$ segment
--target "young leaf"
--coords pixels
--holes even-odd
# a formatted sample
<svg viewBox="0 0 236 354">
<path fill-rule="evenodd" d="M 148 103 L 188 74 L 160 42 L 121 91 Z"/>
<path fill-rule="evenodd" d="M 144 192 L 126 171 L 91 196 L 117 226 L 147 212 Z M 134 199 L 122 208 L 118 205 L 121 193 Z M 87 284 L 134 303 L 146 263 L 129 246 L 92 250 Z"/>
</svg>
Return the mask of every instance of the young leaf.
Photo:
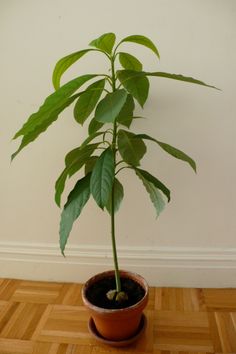
<svg viewBox="0 0 236 354">
<path fill-rule="evenodd" d="M 143 175 L 137 170 L 135 170 L 135 171 L 137 175 L 141 180 L 142 181 L 144 186 L 147 191 L 154 206 L 156 210 L 157 218 L 163 210 L 165 206 L 165 203 L 159 190 L 154 186 L 155 185 L 143 177 Z"/>
<path fill-rule="evenodd" d="M 125 162 L 134 166 L 139 166 L 140 162 L 140 161 L 146 152 L 146 146 L 142 140 L 142 139 L 138 137 L 134 134 L 130 132 L 123 130 L 119 130 L 118 133 L 118 140 L 117 140 L 119 152 Z"/>
<path fill-rule="evenodd" d="M 106 33 L 104 34 L 98 38 L 92 41 L 89 45 L 97 48 L 109 54 L 111 54 L 116 38 L 115 34 L 113 33 Z"/>
<path fill-rule="evenodd" d="M 95 200 L 99 207 L 103 209 L 107 205 L 112 188 L 113 185 L 115 169 L 113 152 L 109 147 L 101 154 L 94 167 L 92 172 L 90 184 L 91 192 Z"/>
<path fill-rule="evenodd" d="M 74 63 L 78 60 L 88 52 L 92 51 L 96 51 L 96 49 L 84 49 L 86 50 L 81 50 L 77 52 L 73 53 L 62 58 L 57 62 L 53 72 L 52 80 L 55 90 L 59 89 L 60 85 L 60 81 L 61 77 L 66 70 Z"/>
<path fill-rule="evenodd" d="M 12 155 L 12 159 L 26 146 L 33 141 L 53 123 L 57 119 L 59 114 L 77 98 L 79 94 L 70 97 L 73 93 L 87 81 L 93 78 L 98 75 L 84 75 L 71 81 L 66 84 L 49 96 L 48 96 L 43 104 L 36 113 L 32 114 L 27 121 L 19 131 L 15 134 L 14 139 L 18 138 L 19 136 L 24 135 L 20 146 L 16 152 Z"/>
<path fill-rule="evenodd" d="M 87 145 L 83 148 L 78 148 L 74 149 L 67 154 L 65 160 L 65 165 L 66 165 L 64 169 L 58 178 L 55 185 L 55 200 L 56 204 L 60 207 L 61 200 L 61 196 L 64 190 L 67 177 L 70 177 L 81 169 L 91 155 L 99 144 L 100 143 L 96 143 L 96 144 Z"/>
<path fill-rule="evenodd" d="M 147 76 L 151 76 L 162 77 L 177 80 L 186 82 L 200 85 L 212 88 L 219 90 L 219 89 L 213 86 L 207 84 L 199 80 L 195 79 L 191 77 L 187 77 L 179 74 L 173 74 L 161 72 L 145 72 L 146 77 Z"/>
<path fill-rule="evenodd" d="M 133 112 L 135 107 L 134 100 L 132 96 L 133 95 L 128 94 L 126 100 L 126 101 L 119 114 L 116 119 L 117 122 L 128 127 L 129 128 L 131 124 L 133 117 Z"/>
<path fill-rule="evenodd" d="M 119 114 L 122 108 L 125 104 L 127 96 L 127 92 L 123 89 L 110 93 L 108 93 L 105 97 L 105 98 L 100 101 L 96 109 L 95 114 L 95 118 L 98 122 L 105 123 L 113 123 Z"/>
<path fill-rule="evenodd" d="M 149 88 L 149 82 L 147 78 L 143 73 L 144 72 L 140 72 L 129 70 L 121 70 L 117 71 L 117 76 L 119 80 L 125 89 L 138 101 L 141 106 L 142 108 L 148 96 Z"/>
<path fill-rule="evenodd" d="M 128 53 L 122 52 L 120 52 L 119 55 L 119 59 L 120 63 L 124 69 L 136 71 L 142 71 L 142 64 L 137 58 L 132 55 Z"/>
<path fill-rule="evenodd" d="M 79 98 L 76 103 L 74 109 L 74 117 L 77 122 L 82 125 L 92 112 L 96 106 L 99 100 L 104 88 L 105 84 L 105 79 L 104 79 L 97 81 L 88 87 L 85 91 Z"/>
<path fill-rule="evenodd" d="M 119 44 L 123 43 L 124 42 L 131 42 L 139 44 L 144 46 L 150 49 L 156 54 L 159 59 L 160 57 L 158 50 L 152 41 L 148 38 L 142 35 L 132 35 L 123 39 Z"/>
<path fill-rule="evenodd" d="M 114 192 L 114 212 L 116 213 L 119 209 L 119 208 L 124 196 L 124 192 L 122 184 L 121 184 L 117 178 L 115 178 L 114 181 L 114 186 L 113 184 Z M 106 206 L 107 211 L 111 214 L 111 193 L 108 202 Z"/>
<path fill-rule="evenodd" d="M 71 192 L 68 197 L 67 203 L 65 205 L 61 215 L 60 230 L 60 248 L 63 255 L 64 255 L 65 246 L 67 242 L 70 233 L 74 222 L 80 215 L 82 210 L 87 202 L 90 196 L 90 174 L 84 177 L 77 182 L 74 188 Z"/>
<path fill-rule="evenodd" d="M 101 123 L 96 120 L 95 119 L 94 117 L 90 122 L 88 127 L 88 131 L 89 135 L 90 135 L 96 132 L 101 129 L 104 124 L 105 123 Z"/>
<path fill-rule="evenodd" d="M 136 171 L 140 174 L 141 174 L 143 178 L 144 178 L 148 181 L 152 183 L 155 187 L 163 192 L 166 196 L 168 200 L 169 203 L 170 199 L 170 190 L 159 180 L 148 172 L 144 170 L 136 168 L 135 167 L 135 171 Z"/>
<path fill-rule="evenodd" d="M 186 154 L 180 150 L 170 145 L 159 141 L 153 138 L 148 135 L 144 134 L 137 134 L 136 136 L 142 139 L 150 140 L 157 143 L 162 149 L 174 157 L 183 161 L 187 162 L 193 169 L 196 173 L 196 164 L 194 160 Z"/>
</svg>

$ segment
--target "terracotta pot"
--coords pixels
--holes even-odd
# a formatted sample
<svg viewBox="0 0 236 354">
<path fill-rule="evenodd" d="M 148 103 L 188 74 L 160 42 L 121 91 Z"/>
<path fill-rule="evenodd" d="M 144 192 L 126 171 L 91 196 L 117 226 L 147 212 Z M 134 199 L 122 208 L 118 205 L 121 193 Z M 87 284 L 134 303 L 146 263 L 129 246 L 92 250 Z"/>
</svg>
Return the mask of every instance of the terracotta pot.
<svg viewBox="0 0 236 354">
<path fill-rule="evenodd" d="M 114 341 L 121 341 L 129 338 L 135 335 L 138 329 L 142 316 L 142 312 L 146 305 L 148 301 L 148 285 L 144 278 L 137 274 L 121 270 L 120 273 L 121 277 L 129 278 L 135 281 L 142 286 L 145 291 L 144 297 L 137 303 L 129 307 L 122 309 L 107 309 L 98 307 L 89 302 L 86 295 L 89 288 L 94 283 L 99 280 L 110 276 L 114 276 L 114 271 L 109 271 L 98 274 L 88 280 L 85 284 L 82 289 L 82 298 L 85 305 L 89 311 L 94 322 L 97 330 L 101 336 L 109 340 Z"/>
</svg>

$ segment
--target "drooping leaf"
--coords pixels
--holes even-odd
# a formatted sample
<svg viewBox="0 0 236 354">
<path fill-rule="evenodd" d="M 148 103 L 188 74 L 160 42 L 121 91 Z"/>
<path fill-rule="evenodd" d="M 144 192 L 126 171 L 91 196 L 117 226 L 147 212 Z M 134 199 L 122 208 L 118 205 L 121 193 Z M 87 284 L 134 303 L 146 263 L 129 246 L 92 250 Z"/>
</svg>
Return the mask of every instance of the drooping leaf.
<svg viewBox="0 0 236 354">
<path fill-rule="evenodd" d="M 153 204 L 156 210 L 157 218 L 163 210 L 165 206 L 165 203 L 159 190 L 155 186 L 155 185 L 143 177 L 143 175 L 136 169 L 135 171 L 137 175 L 141 180 L 142 181 L 145 188 L 148 193 Z"/>
<path fill-rule="evenodd" d="M 78 181 L 68 197 L 67 203 L 65 205 L 61 215 L 60 230 L 60 248 L 63 255 L 67 241 L 73 225 L 74 221 L 80 216 L 81 212 L 88 200 L 90 196 L 90 179 L 91 175 L 89 174 L 83 178 Z"/>
<path fill-rule="evenodd" d="M 119 152 L 125 162 L 134 166 L 139 166 L 140 162 L 140 161 L 146 152 L 146 146 L 141 138 L 138 137 L 134 134 L 130 132 L 123 130 L 120 129 L 118 132 L 118 140 L 117 138 L 118 148 Z"/>
<path fill-rule="evenodd" d="M 128 127 L 129 128 L 131 124 L 133 117 L 133 113 L 135 106 L 134 101 L 132 95 L 128 94 L 126 100 L 126 101 L 119 114 L 116 119 L 117 122 Z"/>
<path fill-rule="evenodd" d="M 136 71 L 142 71 L 142 64 L 137 58 L 132 55 L 128 53 L 122 52 L 120 52 L 119 55 L 119 59 L 120 63 L 124 69 Z"/>
<path fill-rule="evenodd" d="M 124 42 L 131 42 L 139 44 L 144 46 L 150 49 L 156 54 L 159 59 L 160 57 L 158 50 L 154 44 L 150 39 L 145 36 L 141 35 L 132 35 L 123 39 L 119 44 L 123 43 Z"/>
<path fill-rule="evenodd" d="M 96 106 L 96 105 L 100 98 L 104 88 L 105 84 L 105 79 L 104 79 L 97 81 L 90 85 L 85 91 L 78 99 L 75 105 L 74 110 L 74 117 L 77 122 L 82 125 L 92 112 Z"/>
<path fill-rule="evenodd" d="M 52 80 L 55 90 L 59 89 L 60 85 L 60 81 L 61 77 L 66 70 L 74 63 L 87 53 L 91 51 L 96 51 L 96 49 L 84 49 L 86 50 L 81 50 L 73 53 L 62 58 L 56 63 L 53 73 Z"/>
<path fill-rule="evenodd" d="M 129 70 L 121 70 L 117 71 L 117 76 L 119 80 L 125 89 L 138 101 L 142 108 L 145 103 L 148 96 L 149 88 L 149 82 L 147 78 L 143 73 L 144 72 L 140 72 Z"/>
<path fill-rule="evenodd" d="M 212 88 L 219 90 L 219 89 L 213 86 L 207 84 L 202 81 L 195 79 L 191 77 L 187 77 L 179 74 L 173 74 L 162 72 L 145 72 L 144 74 L 147 76 L 153 76 L 160 77 L 177 80 L 200 85 Z"/>
<path fill-rule="evenodd" d="M 110 93 L 107 94 L 104 99 L 101 100 L 98 105 L 95 112 L 95 118 L 98 122 L 105 123 L 114 123 L 115 120 L 119 114 L 121 110 L 125 104 L 127 96 L 127 92 L 123 89 L 121 89 L 114 92 Z"/>
<path fill-rule="evenodd" d="M 122 185 L 116 177 L 114 180 L 114 186 L 113 184 L 114 192 L 114 212 L 116 213 L 119 209 L 119 208 L 124 196 L 124 190 Z M 106 206 L 107 211 L 111 214 L 111 195 L 112 197 L 111 193 L 108 202 Z"/>
<path fill-rule="evenodd" d="M 100 157 L 98 156 L 90 156 L 87 160 L 85 164 L 85 175 L 86 175 L 91 172 L 92 172 L 93 169 L 97 160 Z"/>
<path fill-rule="evenodd" d="M 90 184 L 91 192 L 95 200 L 99 207 L 103 209 L 107 205 L 112 188 L 114 179 L 115 168 L 113 152 L 109 147 L 101 154 L 94 167 L 92 172 Z"/>
<path fill-rule="evenodd" d="M 65 183 L 67 178 L 70 177 L 81 169 L 95 150 L 99 144 L 100 143 L 87 145 L 86 146 L 82 148 L 81 147 L 77 148 L 74 149 L 67 154 L 65 160 L 65 165 L 66 165 L 64 169 L 58 178 L 55 185 L 55 200 L 56 204 L 60 207 L 61 200 L 61 196 L 63 192 L 65 187 Z"/>
<path fill-rule="evenodd" d="M 89 135 L 90 135 L 96 132 L 101 129 L 104 124 L 105 123 L 98 122 L 94 117 L 90 122 L 88 127 L 88 131 Z"/>
<path fill-rule="evenodd" d="M 144 170 L 137 168 L 134 169 L 138 172 L 138 173 L 142 175 L 142 177 L 146 179 L 148 181 L 152 183 L 155 187 L 163 192 L 166 196 L 168 200 L 169 203 L 170 199 L 170 190 L 159 180 L 148 172 Z"/>
<path fill-rule="evenodd" d="M 59 114 L 77 98 L 79 94 L 69 97 L 77 90 L 87 81 L 95 77 L 97 75 L 84 75 L 71 81 L 66 84 L 49 96 L 48 96 L 43 104 L 36 113 L 33 113 L 19 131 L 15 134 L 14 139 L 18 138 L 19 136 L 24 135 L 20 146 L 16 152 L 12 155 L 12 159 L 26 146 L 33 141 L 53 123 L 57 119 Z"/>
<path fill-rule="evenodd" d="M 159 141 L 153 138 L 146 134 L 138 134 L 136 135 L 142 139 L 144 139 L 149 140 L 155 142 L 165 151 L 174 157 L 183 161 L 187 162 L 193 169 L 196 173 L 196 164 L 194 160 L 182 151 L 170 145 Z"/>
<path fill-rule="evenodd" d="M 92 41 L 91 41 L 89 45 L 97 48 L 109 54 L 111 54 L 113 47 L 115 43 L 116 37 L 114 33 L 106 33 L 104 34 L 98 38 Z"/>
</svg>

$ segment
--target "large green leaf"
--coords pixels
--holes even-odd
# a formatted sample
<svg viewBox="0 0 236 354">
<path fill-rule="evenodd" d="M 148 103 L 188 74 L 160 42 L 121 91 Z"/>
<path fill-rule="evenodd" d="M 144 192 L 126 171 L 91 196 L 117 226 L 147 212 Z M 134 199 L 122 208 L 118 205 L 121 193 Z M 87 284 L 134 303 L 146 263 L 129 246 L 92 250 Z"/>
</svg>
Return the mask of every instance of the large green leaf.
<svg viewBox="0 0 236 354">
<path fill-rule="evenodd" d="M 99 143 L 97 143 L 93 144 L 87 145 L 82 148 L 80 147 L 74 149 L 67 154 L 65 158 L 65 167 L 64 169 L 58 178 L 55 185 L 55 201 L 58 206 L 60 206 L 61 200 L 61 196 L 64 190 L 67 177 L 70 177 L 80 170 L 84 165 L 95 150 L 98 147 Z"/>
<path fill-rule="evenodd" d="M 27 121 L 19 131 L 15 134 L 14 139 L 18 138 L 19 136 L 24 135 L 20 146 L 16 152 L 12 155 L 12 159 L 26 146 L 33 141 L 53 123 L 57 119 L 59 114 L 77 98 L 79 94 L 69 97 L 77 90 L 87 81 L 95 77 L 97 75 L 84 75 L 71 81 L 66 84 L 49 96 L 48 96 L 43 104 L 36 113 L 32 114 Z"/>
<path fill-rule="evenodd" d="M 74 110 L 74 117 L 76 121 L 82 125 L 92 112 L 96 106 L 100 98 L 104 88 L 105 84 L 105 79 L 104 79 L 97 81 L 90 85 L 85 91 L 78 99 L 75 105 Z"/>
<path fill-rule="evenodd" d="M 116 213 L 119 209 L 119 208 L 124 196 L 124 192 L 122 184 L 121 184 L 117 178 L 115 178 L 114 181 L 114 186 L 113 184 L 114 192 L 114 212 Z M 111 213 L 111 203 L 112 193 L 111 192 L 106 208 L 110 215 Z"/>
<path fill-rule="evenodd" d="M 143 72 L 139 72 L 130 70 L 120 70 L 118 71 L 117 72 L 117 76 L 119 80 L 125 89 L 138 101 L 142 108 L 144 104 L 145 103 L 148 96 L 149 88 L 149 82 L 147 78 L 144 74 Z"/>
<path fill-rule="evenodd" d="M 88 52 L 92 51 L 96 51 L 96 49 L 84 49 L 86 50 L 81 50 L 66 56 L 62 58 L 57 62 L 53 72 L 52 80 L 55 90 L 59 89 L 60 85 L 60 81 L 61 77 L 66 70 L 74 63 L 78 60 Z"/>
<path fill-rule="evenodd" d="M 151 141 L 155 142 L 165 151 L 174 157 L 183 161 L 187 162 L 193 169 L 196 173 L 196 164 L 194 160 L 182 151 L 170 145 L 159 141 L 153 138 L 146 134 L 137 134 L 136 136 L 142 139 L 150 140 Z"/>
<path fill-rule="evenodd" d="M 98 105 L 95 112 L 95 118 L 98 122 L 105 123 L 113 123 L 119 114 L 122 108 L 125 104 L 127 96 L 127 92 L 123 89 L 121 89 L 114 92 L 110 93 L 107 94 L 104 99 L 101 100 Z"/>
<path fill-rule="evenodd" d="M 136 168 L 135 167 L 135 171 L 136 171 L 140 174 L 141 174 L 144 179 L 152 183 L 155 187 L 163 192 L 166 196 L 168 200 L 169 203 L 170 199 L 170 190 L 159 180 L 148 172 L 144 170 Z"/>
<path fill-rule="evenodd" d="M 160 57 L 158 50 L 154 44 L 150 39 L 145 36 L 141 35 L 132 35 L 122 39 L 122 40 L 119 44 L 123 43 L 124 42 L 131 42 L 139 44 L 144 46 L 150 49 L 156 54 L 159 59 Z"/>
<path fill-rule="evenodd" d="M 116 38 L 115 34 L 113 33 L 106 33 L 104 34 L 98 38 L 90 42 L 89 46 L 93 46 L 109 54 L 111 54 Z"/>
<path fill-rule="evenodd" d="M 187 77 L 179 74 L 173 74 L 162 72 L 145 72 L 144 75 L 149 76 L 153 76 L 167 78 L 182 81 L 186 82 L 200 85 L 212 88 L 219 90 L 219 89 L 213 86 L 207 84 L 202 81 L 195 79 L 191 77 Z"/>
<path fill-rule="evenodd" d="M 132 55 L 128 53 L 123 52 L 119 52 L 119 59 L 120 63 L 124 69 L 138 71 L 142 71 L 142 64 L 137 58 Z"/>
<path fill-rule="evenodd" d="M 84 177 L 77 182 L 74 188 L 71 192 L 68 197 L 67 203 L 65 205 L 61 215 L 60 230 L 60 248 L 63 255 L 64 255 L 65 246 L 67 242 L 70 233 L 74 222 L 80 215 L 82 210 L 87 202 L 90 196 L 90 179 L 91 175 L 89 174 Z"/>
<path fill-rule="evenodd" d="M 117 122 L 128 127 L 129 128 L 132 122 L 133 116 L 133 112 L 135 107 L 134 100 L 132 96 L 133 95 L 128 94 L 126 100 L 126 101 L 119 114 L 116 119 Z"/>
<path fill-rule="evenodd" d="M 125 162 L 134 166 L 139 166 L 140 162 L 140 161 L 146 152 L 146 147 L 142 139 L 138 137 L 134 134 L 130 132 L 123 130 L 119 130 L 118 133 L 118 140 L 117 140 L 119 152 Z"/>
<path fill-rule="evenodd" d="M 155 187 L 155 185 L 146 179 L 144 177 L 137 169 L 135 171 L 137 175 L 141 180 L 142 181 L 145 188 L 148 193 L 153 204 L 156 210 L 157 218 L 163 210 L 165 206 L 165 203 L 160 192 L 159 192 L 158 188 Z"/>
<path fill-rule="evenodd" d="M 93 194 L 94 199 L 98 205 L 102 209 L 107 205 L 113 185 L 115 169 L 114 158 L 112 150 L 109 147 L 101 154 L 94 167 L 92 172 L 90 185 L 92 196 Z"/>
</svg>

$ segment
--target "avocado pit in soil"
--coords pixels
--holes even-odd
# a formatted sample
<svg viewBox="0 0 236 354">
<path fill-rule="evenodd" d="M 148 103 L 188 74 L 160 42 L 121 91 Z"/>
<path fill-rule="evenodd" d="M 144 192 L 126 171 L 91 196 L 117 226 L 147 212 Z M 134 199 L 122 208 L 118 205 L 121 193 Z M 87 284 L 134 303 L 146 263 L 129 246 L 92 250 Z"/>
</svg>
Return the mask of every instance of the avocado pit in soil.
<svg viewBox="0 0 236 354">
<path fill-rule="evenodd" d="M 143 298 L 145 294 L 145 290 L 135 281 L 131 279 L 127 278 L 121 277 L 121 291 L 125 292 L 128 296 L 128 299 L 120 303 L 115 300 L 116 299 L 110 300 L 107 297 L 107 292 L 116 288 L 115 277 L 107 277 L 99 280 L 88 288 L 86 295 L 90 303 L 101 308 L 110 309 L 117 309 L 126 308 L 135 304 Z"/>
</svg>

